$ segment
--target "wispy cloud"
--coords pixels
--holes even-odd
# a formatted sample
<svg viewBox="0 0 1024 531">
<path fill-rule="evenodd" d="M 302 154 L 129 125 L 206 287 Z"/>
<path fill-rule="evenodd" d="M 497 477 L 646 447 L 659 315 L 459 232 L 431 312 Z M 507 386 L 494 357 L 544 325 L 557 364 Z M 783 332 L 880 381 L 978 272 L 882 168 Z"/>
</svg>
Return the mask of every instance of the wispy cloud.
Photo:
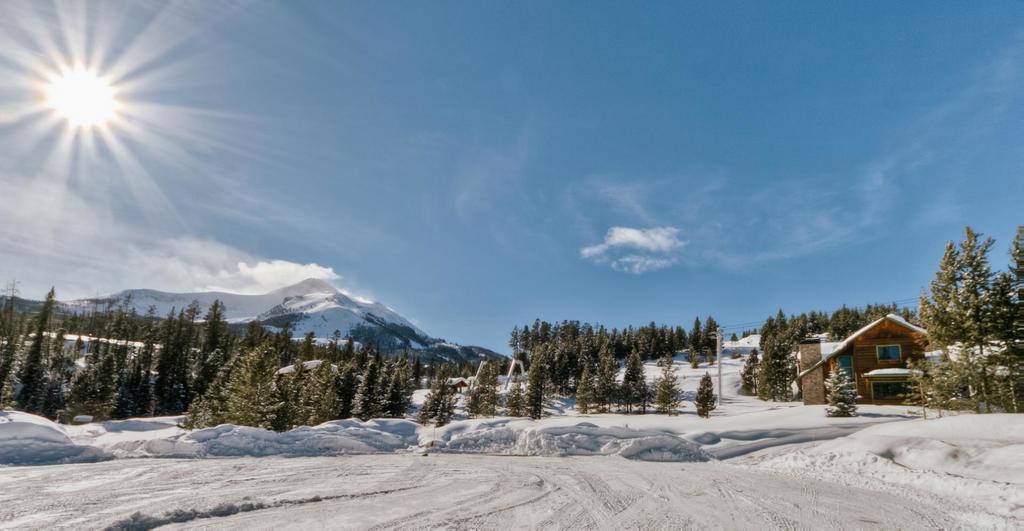
<svg viewBox="0 0 1024 531">
<path fill-rule="evenodd" d="M 580 251 L 580 255 L 597 263 L 607 263 L 615 270 L 636 274 L 640 274 L 667 268 L 677 262 L 673 253 L 685 246 L 687 242 L 679 238 L 679 229 L 668 226 L 648 228 L 613 227 L 607 231 L 602 243 L 584 247 Z"/>
</svg>

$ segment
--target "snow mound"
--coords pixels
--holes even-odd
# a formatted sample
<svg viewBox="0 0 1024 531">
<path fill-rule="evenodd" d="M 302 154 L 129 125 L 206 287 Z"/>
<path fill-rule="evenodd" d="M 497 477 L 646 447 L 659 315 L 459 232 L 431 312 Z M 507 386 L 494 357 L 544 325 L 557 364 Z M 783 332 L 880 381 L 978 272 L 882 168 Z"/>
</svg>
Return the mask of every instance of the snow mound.
<svg viewBox="0 0 1024 531">
<path fill-rule="evenodd" d="M 639 430 L 622 427 L 602 427 L 586 422 L 565 426 L 540 426 L 534 421 L 522 419 L 500 419 L 480 422 L 458 423 L 444 431 L 440 440 L 427 441 L 435 448 L 445 451 L 467 453 L 492 453 L 510 455 L 549 456 L 615 455 L 630 459 L 649 461 L 707 461 L 713 458 L 697 445 L 677 436 L 662 432 Z"/>
<path fill-rule="evenodd" d="M 300 427 L 281 433 L 263 429 L 229 424 L 197 430 L 169 437 L 146 440 L 133 440 L 116 443 L 106 448 L 117 457 L 217 457 L 314 456 L 392 452 L 415 445 L 417 424 L 407 420 L 376 419 L 365 422 L 350 419 L 329 422 L 313 427 Z"/>
<path fill-rule="evenodd" d="M 57 424 L 42 417 L 17 411 L 0 411 L 0 464 L 8 465 L 61 463 L 96 455 L 87 448 L 75 445 L 66 432 Z"/>
<path fill-rule="evenodd" d="M 952 495 L 999 515 L 1014 518 L 1024 518 L 1024 465 L 1020 458 L 1024 453 L 1024 418 L 1020 415 L 965 415 L 928 420 L 923 419 L 872 426 L 843 438 L 833 440 L 814 447 L 775 457 L 760 463 L 764 467 L 793 471 L 819 470 L 873 483 L 882 482 L 903 487 L 909 486 L 946 496 Z"/>
</svg>

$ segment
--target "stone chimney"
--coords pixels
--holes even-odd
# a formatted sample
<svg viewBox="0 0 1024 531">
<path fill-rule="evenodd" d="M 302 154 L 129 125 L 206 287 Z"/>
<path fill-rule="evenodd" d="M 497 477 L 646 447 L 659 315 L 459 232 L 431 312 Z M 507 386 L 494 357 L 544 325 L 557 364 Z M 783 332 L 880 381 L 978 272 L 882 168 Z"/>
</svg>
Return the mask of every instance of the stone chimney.
<svg viewBox="0 0 1024 531">
<path fill-rule="evenodd" d="M 824 373 L 824 367 L 820 366 L 802 377 L 799 384 L 805 405 L 825 404 Z M 817 363 L 822 359 L 820 338 L 808 338 L 803 340 L 798 344 L 799 362 L 799 372 L 802 373 Z"/>
</svg>

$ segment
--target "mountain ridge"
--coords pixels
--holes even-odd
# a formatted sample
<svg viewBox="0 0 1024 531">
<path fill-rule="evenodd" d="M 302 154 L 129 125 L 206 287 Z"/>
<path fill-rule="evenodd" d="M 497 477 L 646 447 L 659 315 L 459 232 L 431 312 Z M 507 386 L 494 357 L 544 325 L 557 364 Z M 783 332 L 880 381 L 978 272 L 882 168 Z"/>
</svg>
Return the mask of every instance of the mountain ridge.
<svg viewBox="0 0 1024 531">
<path fill-rule="evenodd" d="M 323 280 L 311 278 L 262 294 L 241 294 L 219 291 L 173 292 L 141 288 L 124 290 L 107 297 L 66 301 L 61 304 L 71 310 L 92 307 L 100 301 L 124 304 L 142 314 L 154 307 L 157 317 L 165 317 L 169 312 L 182 309 L 196 301 L 203 312 L 217 299 L 224 305 L 224 318 L 231 323 L 245 323 L 256 321 L 273 330 L 290 327 L 295 338 L 300 338 L 312 332 L 315 338 L 328 339 L 337 334 L 341 337 L 350 337 L 365 344 L 376 344 L 384 351 L 391 352 L 407 349 L 418 352 L 421 358 L 458 362 L 473 362 L 485 359 L 497 359 L 505 356 L 482 347 L 461 345 L 430 336 L 411 321 L 384 304 L 353 296 Z"/>
</svg>

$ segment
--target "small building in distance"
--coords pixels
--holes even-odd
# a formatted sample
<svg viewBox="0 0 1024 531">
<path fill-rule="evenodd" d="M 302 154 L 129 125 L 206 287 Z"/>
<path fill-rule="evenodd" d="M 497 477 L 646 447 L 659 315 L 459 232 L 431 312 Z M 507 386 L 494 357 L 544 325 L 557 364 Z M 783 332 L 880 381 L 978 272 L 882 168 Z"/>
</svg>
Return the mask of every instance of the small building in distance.
<svg viewBox="0 0 1024 531">
<path fill-rule="evenodd" d="M 842 341 L 830 342 L 820 336 L 804 339 L 796 346 L 798 363 L 798 375 L 796 381 L 805 405 L 827 404 L 824 381 L 835 371 L 845 370 L 857 387 L 859 404 L 902 404 L 908 381 L 908 361 L 924 360 L 928 340 L 926 331 L 895 314 L 889 314 L 858 330 Z"/>
</svg>

